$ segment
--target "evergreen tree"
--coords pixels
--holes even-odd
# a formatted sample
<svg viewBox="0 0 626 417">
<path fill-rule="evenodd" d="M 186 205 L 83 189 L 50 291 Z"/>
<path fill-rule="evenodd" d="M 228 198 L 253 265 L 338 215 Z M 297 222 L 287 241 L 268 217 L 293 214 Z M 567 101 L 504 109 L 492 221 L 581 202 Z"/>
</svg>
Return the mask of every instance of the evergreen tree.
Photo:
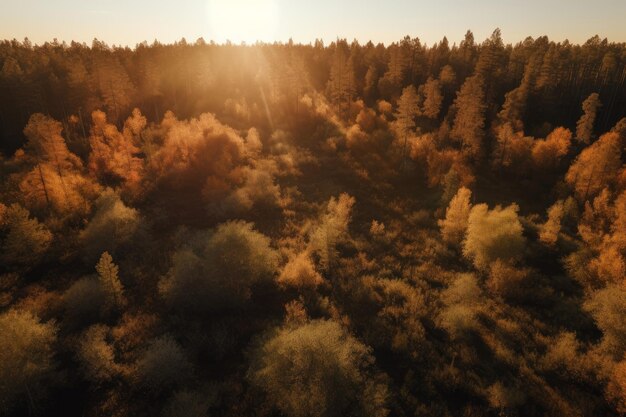
<svg viewBox="0 0 626 417">
<path fill-rule="evenodd" d="M 598 108 L 601 107 L 601 103 L 599 99 L 599 95 L 597 93 L 593 93 L 582 103 L 583 114 L 577 123 L 576 130 L 576 137 L 578 141 L 588 144 L 591 140 L 593 135 L 593 128 Z"/>
<path fill-rule="evenodd" d="M 483 145 L 485 121 L 485 113 L 486 107 L 484 102 L 483 79 L 479 76 L 473 76 L 466 80 L 458 93 L 454 103 L 456 110 L 456 114 L 451 132 L 452 137 L 460 141 L 465 153 L 469 156 L 475 159 L 480 157 L 483 151 Z"/>
<path fill-rule="evenodd" d="M 118 266 L 114 264 L 111 256 L 108 252 L 104 252 L 100 258 L 95 268 L 98 274 L 101 285 L 107 298 L 107 304 L 111 307 L 120 308 L 124 303 L 123 286 L 119 279 L 118 274 L 119 270 Z"/>
</svg>

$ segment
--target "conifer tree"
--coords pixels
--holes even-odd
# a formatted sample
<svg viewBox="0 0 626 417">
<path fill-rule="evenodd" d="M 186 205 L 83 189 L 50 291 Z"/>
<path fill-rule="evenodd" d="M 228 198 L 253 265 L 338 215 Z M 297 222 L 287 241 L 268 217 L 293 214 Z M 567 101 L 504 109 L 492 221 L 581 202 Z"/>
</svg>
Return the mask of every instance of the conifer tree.
<svg viewBox="0 0 626 417">
<path fill-rule="evenodd" d="M 101 285 L 107 297 L 107 304 L 112 307 L 121 307 L 124 303 L 123 286 L 119 279 L 118 274 L 119 270 L 118 266 L 114 264 L 111 256 L 108 252 L 104 252 L 96 266 L 96 270 L 98 274 Z"/>
<path fill-rule="evenodd" d="M 483 144 L 485 121 L 485 113 L 486 107 L 484 101 L 483 80 L 481 76 L 472 76 L 466 80 L 458 93 L 454 103 L 456 110 L 456 115 L 451 132 L 451 137 L 461 142 L 463 148 L 465 153 L 472 158 L 476 158 L 480 157 L 483 150 Z"/>
<path fill-rule="evenodd" d="M 461 243 L 468 225 L 468 221 L 471 208 L 471 204 L 470 200 L 471 196 L 471 191 L 465 187 L 461 187 L 451 201 L 446 211 L 446 215 L 444 219 L 439 221 L 439 227 L 440 227 L 443 240 L 451 244 L 455 244 L 456 245 Z"/>
<path fill-rule="evenodd" d="M 580 142 L 588 144 L 591 140 L 593 135 L 593 128 L 598 108 L 601 107 L 601 102 L 597 93 L 593 93 L 582 103 L 583 114 L 577 123 L 576 132 L 576 139 Z"/>
</svg>

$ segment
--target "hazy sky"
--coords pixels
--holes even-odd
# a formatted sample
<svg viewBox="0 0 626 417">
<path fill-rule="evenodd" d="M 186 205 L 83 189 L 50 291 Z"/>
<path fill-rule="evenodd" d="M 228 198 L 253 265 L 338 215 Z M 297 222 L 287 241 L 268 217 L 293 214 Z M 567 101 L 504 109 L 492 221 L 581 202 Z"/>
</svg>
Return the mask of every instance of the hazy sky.
<svg viewBox="0 0 626 417">
<path fill-rule="evenodd" d="M 233 42 L 261 40 L 270 41 L 285 41 L 292 37 L 294 41 L 308 43 L 319 37 L 328 43 L 337 37 L 387 43 L 401 39 L 405 35 L 417 36 L 429 45 L 446 35 L 451 43 L 460 41 L 468 28 L 472 30 L 477 41 L 482 41 L 497 27 L 501 28 L 505 42 L 517 42 L 529 35 L 535 37 L 545 34 L 552 39 L 581 43 L 596 34 L 614 41 L 626 41 L 626 0 L 385 0 L 190 0 L 166 1 L 144 0 L 0 0 L 0 39 L 22 39 L 27 36 L 36 44 L 52 39 L 86 41 L 89 45 L 94 37 L 111 44 L 133 45 L 144 40 L 170 42 L 185 37 L 189 42 L 201 37 L 221 42 L 229 38 Z"/>
</svg>

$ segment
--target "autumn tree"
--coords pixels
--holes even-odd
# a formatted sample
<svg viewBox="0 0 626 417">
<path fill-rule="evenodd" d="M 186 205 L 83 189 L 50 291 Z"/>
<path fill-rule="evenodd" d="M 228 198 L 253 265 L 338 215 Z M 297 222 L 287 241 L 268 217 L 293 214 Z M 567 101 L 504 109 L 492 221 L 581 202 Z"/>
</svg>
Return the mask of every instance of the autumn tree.
<svg viewBox="0 0 626 417">
<path fill-rule="evenodd" d="M 608 383 L 606 392 L 608 399 L 612 401 L 616 406 L 617 413 L 626 413 L 626 358 L 618 363 L 613 369 L 609 383 Z"/>
<path fill-rule="evenodd" d="M 418 97 L 415 87 L 411 85 L 405 88 L 402 92 L 402 94 L 398 101 L 398 107 L 395 115 L 396 119 L 395 126 L 399 135 L 402 140 L 402 160 L 404 160 L 408 138 L 415 126 L 415 117 L 419 115 Z"/>
<path fill-rule="evenodd" d="M 594 196 L 614 180 L 617 171 L 622 165 L 620 158 L 621 151 L 619 145 L 619 137 L 617 133 L 612 132 L 601 135 L 600 139 L 584 149 L 570 167 L 565 177 L 566 182 L 573 188 L 577 196 L 581 201 L 585 201 L 589 198 Z"/>
<path fill-rule="evenodd" d="M 34 402 L 35 396 L 46 386 L 46 378 L 50 376 L 54 368 L 53 356 L 56 339 L 56 327 L 51 323 L 41 323 L 38 318 L 28 312 L 16 310 L 9 310 L 0 315 L 0 368 L 0 410 L 7 413 L 19 402 L 28 400 L 30 404 L 30 409 L 36 406 Z"/>
<path fill-rule="evenodd" d="M 420 88 L 420 91 L 423 95 L 424 99 L 422 103 L 422 109 L 421 114 L 431 119 L 435 119 L 439 116 L 443 99 L 439 80 L 431 78 L 429 78 L 425 84 Z"/>
<path fill-rule="evenodd" d="M 305 251 L 294 256 L 289 260 L 278 277 L 277 281 L 281 286 L 297 288 L 298 289 L 308 289 L 315 288 L 324 282 L 321 276 L 317 271 L 311 259 L 309 254 Z"/>
<path fill-rule="evenodd" d="M 253 224 L 240 221 L 231 221 L 220 225 L 213 231 L 197 233 L 176 251 L 172 258 L 172 267 L 168 274 L 159 284 L 159 290 L 168 303 L 177 309 L 203 312 L 242 307 L 251 297 L 253 285 L 265 282 L 271 282 L 277 269 L 278 260 L 276 251 L 271 248 L 269 238 L 255 230 Z"/>
<path fill-rule="evenodd" d="M 486 286 L 490 293 L 506 300 L 515 299 L 518 295 L 522 294 L 522 289 L 530 274 L 529 270 L 525 268 L 517 268 L 505 261 L 497 259 L 489 265 L 489 275 Z"/>
<path fill-rule="evenodd" d="M 598 93 L 593 93 L 582 103 L 583 114 L 577 123 L 576 130 L 576 139 L 580 142 L 588 144 L 592 140 L 594 123 L 596 118 L 597 111 L 601 104 Z"/>
<path fill-rule="evenodd" d="M 110 380 L 116 376 L 122 371 L 122 367 L 115 361 L 115 351 L 110 341 L 110 329 L 105 325 L 98 324 L 90 327 L 83 333 L 77 349 L 77 357 L 83 371 L 89 380 L 96 384 L 99 384 Z"/>
<path fill-rule="evenodd" d="M 595 292 L 590 299 L 585 302 L 584 306 L 586 310 L 590 311 L 597 325 L 603 333 L 602 346 L 612 357 L 618 360 L 622 358 L 626 352 L 626 322 L 622 319 L 626 313 L 626 290 L 622 284 L 608 286 Z"/>
<path fill-rule="evenodd" d="M 142 221 L 139 211 L 125 205 L 116 192 L 111 189 L 106 189 L 96 201 L 94 214 L 86 226 L 79 234 L 79 238 L 86 261 L 95 263 L 104 251 L 115 255 L 119 249 L 127 246 L 141 229 Z"/>
<path fill-rule="evenodd" d="M 286 416 L 297 417 L 312 417 L 352 415 L 359 416 L 385 416 L 388 412 L 386 407 L 387 389 L 384 383 L 377 380 L 372 371 L 373 358 L 369 348 L 353 337 L 335 321 L 316 320 L 300 326 L 280 328 L 268 335 L 254 350 L 248 376 L 252 383 L 266 393 L 268 401 Z"/>
<path fill-rule="evenodd" d="M 469 78 L 465 81 L 457 95 L 454 104 L 456 112 L 452 129 L 450 133 L 451 137 L 459 141 L 467 155 L 473 158 L 477 158 L 482 154 L 485 122 L 485 98 L 483 89 L 484 82 L 481 76 L 476 75 Z"/>
<path fill-rule="evenodd" d="M 538 169 L 545 170 L 552 170 L 558 167 L 559 162 L 568 154 L 571 144 L 572 135 L 571 130 L 561 127 L 555 129 L 549 134 L 545 140 L 540 139 L 535 141 L 533 145 L 532 152 L 533 163 Z"/>
<path fill-rule="evenodd" d="M 94 192 L 94 187 L 81 174 L 82 163 L 78 157 L 69 151 L 61 134 L 63 128 L 61 123 L 40 113 L 32 114 L 24 130 L 27 142 L 23 150 L 16 153 L 16 158 L 25 160 L 31 168 L 22 178 L 19 186 L 28 207 L 37 208 L 48 208 L 60 213 L 83 212 L 87 210 L 85 196 Z"/>
<path fill-rule="evenodd" d="M 117 123 L 122 114 L 127 110 L 132 100 L 135 93 L 135 88 L 126 70 L 115 56 L 104 56 L 96 62 L 95 71 L 92 75 L 94 78 L 94 82 L 100 94 L 103 103 L 108 113 L 113 116 L 114 123 Z"/>
<path fill-rule="evenodd" d="M 124 303 L 123 287 L 118 276 L 119 269 L 117 265 L 114 264 L 111 256 L 108 252 L 104 252 L 100 258 L 95 268 L 98 274 L 99 280 L 105 295 L 107 302 L 109 306 L 117 308 L 121 307 Z"/>
<path fill-rule="evenodd" d="M 351 217 L 351 211 L 355 202 L 354 198 L 345 193 L 341 193 L 338 198 L 332 197 L 327 204 L 325 212 L 321 216 L 318 222 L 312 228 L 309 235 L 309 245 L 311 252 L 317 255 L 320 260 L 321 267 L 329 273 L 336 261 L 337 255 L 336 245 L 345 240 L 348 236 L 348 227 Z"/>
<path fill-rule="evenodd" d="M 31 266 L 39 262 L 49 248 L 52 241 L 52 235 L 45 225 L 41 224 L 36 218 L 31 218 L 30 213 L 24 208 L 18 204 L 14 204 L 5 208 L 0 216 L 0 246 L 2 249 L 0 258 L 5 265 L 26 266 Z"/>
<path fill-rule="evenodd" d="M 93 124 L 89 140 L 91 145 L 91 152 L 89 156 L 89 168 L 92 174 L 102 182 L 114 185 L 121 181 L 128 187 L 136 189 L 142 177 L 143 167 L 143 161 L 137 157 L 140 151 L 135 144 L 135 130 L 139 136 L 141 129 L 141 125 L 145 123 L 145 118 L 141 120 L 141 114 L 135 114 L 128 119 L 125 134 L 120 133 L 115 125 L 107 123 L 106 114 L 97 110 L 92 113 L 92 120 Z"/>
<path fill-rule="evenodd" d="M 457 339 L 462 338 L 478 327 L 477 315 L 479 306 L 483 296 L 475 275 L 468 273 L 458 275 L 447 289 L 442 292 L 441 297 L 444 307 L 437 317 L 437 322 L 439 326 L 445 329 L 452 338 Z"/>
<path fill-rule="evenodd" d="M 503 123 L 494 128 L 495 132 L 495 145 L 493 151 L 493 158 L 492 163 L 494 167 L 505 168 L 522 175 L 528 171 L 531 158 L 531 151 L 533 144 L 533 138 L 524 136 L 523 131 L 519 130 L 515 131 L 511 123 Z"/>
<path fill-rule="evenodd" d="M 448 243 L 456 245 L 460 244 L 464 237 L 467 228 L 471 207 L 471 191 L 465 187 L 461 187 L 450 202 L 446 210 L 446 217 L 438 222 L 441 232 L 443 240 Z"/>
<path fill-rule="evenodd" d="M 346 109 L 356 92 L 356 86 L 354 72 L 354 67 L 351 59 L 346 56 L 346 53 L 339 43 L 334 54 L 330 72 L 330 77 L 327 88 L 329 92 L 329 96 L 333 104 L 342 111 Z"/>
<path fill-rule="evenodd" d="M 63 306 L 65 311 L 64 321 L 72 325 L 80 325 L 97 321 L 100 318 L 104 305 L 105 294 L 99 280 L 95 277 L 91 276 L 87 276 L 76 280 L 64 293 L 62 297 Z"/>
<path fill-rule="evenodd" d="M 522 227 L 517 213 L 519 209 L 516 203 L 504 208 L 497 206 L 489 211 L 487 204 L 479 204 L 472 207 L 469 217 L 466 235 L 463 245 L 463 254 L 473 262 L 475 267 L 480 270 L 486 270 L 492 262 L 498 259 L 505 261 L 513 261 L 520 258 L 524 249 L 525 240 L 522 234 Z"/>
<path fill-rule="evenodd" d="M 139 383 L 155 393 L 161 393 L 168 389 L 179 385 L 190 379 L 193 374 L 193 366 L 187 357 L 184 351 L 178 343 L 170 335 L 166 335 L 153 340 L 147 347 L 138 361 L 135 370 Z"/>
<path fill-rule="evenodd" d="M 564 206 L 563 201 L 559 200 L 549 208 L 547 213 L 548 217 L 546 223 L 540 226 L 539 239 L 540 241 L 550 246 L 554 245 L 557 241 L 561 227 L 561 222 L 564 212 Z"/>
</svg>

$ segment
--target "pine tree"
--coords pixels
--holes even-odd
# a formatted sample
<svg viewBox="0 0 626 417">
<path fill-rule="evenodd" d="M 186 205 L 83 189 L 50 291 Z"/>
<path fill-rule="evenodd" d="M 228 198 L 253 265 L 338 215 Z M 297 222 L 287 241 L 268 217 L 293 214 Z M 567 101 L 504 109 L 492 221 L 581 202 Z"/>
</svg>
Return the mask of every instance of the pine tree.
<svg viewBox="0 0 626 417">
<path fill-rule="evenodd" d="M 422 114 L 427 117 L 432 119 L 436 119 L 440 113 L 442 104 L 443 98 L 439 81 L 437 79 L 429 78 L 425 84 L 421 88 L 424 95 L 424 98 L 422 110 Z"/>
<path fill-rule="evenodd" d="M 483 143 L 485 120 L 485 114 L 486 106 L 484 102 L 483 79 L 479 76 L 473 76 L 466 80 L 457 95 L 454 104 L 457 111 L 451 132 L 452 137 L 460 141 L 465 152 L 472 158 L 479 158 L 483 150 Z"/>
<path fill-rule="evenodd" d="M 418 97 L 415 87 L 411 85 L 404 89 L 400 98 L 398 101 L 398 108 L 395 115 L 396 119 L 396 128 L 399 135 L 403 142 L 402 149 L 402 162 L 404 165 L 404 159 L 406 155 L 406 149 L 409 135 L 415 126 L 415 117 L 419 114 Z"/>
<path fill-rule="evenodd" d="M 619 134 L 612 132 L 605 134 L 597 141 L 583 150 L 575 161 L 571 165 L 565 177 L 566 182 L 573 187 L 579 199 L 583 202 L 594 196 L 615 179 L 618 171 L 622 164 L 620 157 Z"/>
<path fill-rule="evenodd" d="M 557 241 L 561 226 L 561 221 L 564 211 L 563 201 L 558 201 L 548 209 L 548 218 L 545 224 L 541 225 L 539 236 L 540 241 L 548 245 L 554 245 Z"/>
<path fill-rule="evenodd" d="M 107 297 L 107 304 L 111 307 L 121 307 L 124 303 L 123 286 L 119 279 L 118 274 L 119 270 L 118 266 L 114 264 L 111 256 L 108 252 L 104 252 L 96 266 L 96 270 L 98 274 L 101 285 Z"/>
<path fill-rule="evenodd" d="M 334 54 L 330 74 L 330 78 L 328 82 L 328 90 L 331 101 L 340 111 L 346 111 L 350 103 L 356 92 L 356 87 L 353 64 L 351 60 L 347 57 L 343 47 L 338 43 Z"/>
<path fill-rule="evenodd" d="M 441 230 L 442 237 L 445 242 L 455 245 L 457 245 L 461 243 L 468 225 L 468 221 L 471 208 L 471 191 L 463 186 L 451 200 L 447 209 L 445 219 L 439 221 L 438 223 Z"/>
<path fill-rule="evenodd" d="M 597 93 L 593 93 L 582 103 L 583 114 L 577 123 L 576 134 L 577 141 L 589 144 L 593 135 L 593 128 L 598 108 L 601 107 L 601 103 L 599 99 L 599 95 Z"/>
<path fill-rule="evenodd" d="M 37 219 L 30 217 L 30 212 L 18 204 L 13 204 L 8 207 L 3 206 L 4 212 L 0 221 L 0 231 L 4 238 L 0 240 L 0 261 L 7 265 L 30 266 L 37 263 L 48 249 L 52 240 L 52 235 L 45 225 L 41 224 Z"/>
</svg>

